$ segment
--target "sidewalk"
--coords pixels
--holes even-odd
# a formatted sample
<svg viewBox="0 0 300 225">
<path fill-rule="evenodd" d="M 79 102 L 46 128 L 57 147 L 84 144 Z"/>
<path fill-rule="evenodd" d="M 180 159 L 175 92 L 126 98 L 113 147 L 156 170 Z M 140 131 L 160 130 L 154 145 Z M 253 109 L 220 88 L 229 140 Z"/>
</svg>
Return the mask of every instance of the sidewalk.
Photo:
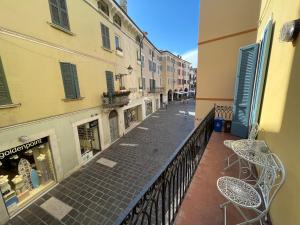
<svg viewBox="0 0 300 225">
<path fill-rule="evenodd" d="M 60 224 L 71 225 L 82 224 L 86 225 L 99 224 L 112 224 L 119 214 L 124 210 L 134 197 L 141 191 L 143 187 L 159 169 L 162 164 L 185 138 L 194 127 L 194 101 L 186 105 L 178 104 L 169 104 L 167 111 L 163 110 L 155 112 L 131 131 L 121 138 L 96 158 L 66 179 L 49 192 L 40 198 L 8 222 L 7 225 L 17 225 Z M 54 207 L 59 207 L 59 213 L 68 212 L 61 220 L 58 219 L 42 208 L 40 206 L 48 200 L 54 197 L 63 203 Z M 106 166 L 97 162 L 101 157 L 112 161 L 106 161 Z M 186 116 L 181 112 L 186 110 L 193 112 Z"/>
</svg>

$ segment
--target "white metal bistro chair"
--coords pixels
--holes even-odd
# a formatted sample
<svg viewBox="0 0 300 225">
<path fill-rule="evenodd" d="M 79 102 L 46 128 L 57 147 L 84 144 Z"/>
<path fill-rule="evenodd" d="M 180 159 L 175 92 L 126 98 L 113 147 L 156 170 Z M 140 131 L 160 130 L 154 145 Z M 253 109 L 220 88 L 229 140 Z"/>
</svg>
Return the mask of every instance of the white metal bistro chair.
<svg viewBox="0 0 300 225">
<path fill-rule="evenodd" d="M 280 188 L 284 182 L 285 178 L 285 170 L 283 165 L 279 158 L 274 154 L 272 153 L 268 155 L 267 165 L 262 169 L 261 174 L 258 181 L 254 186 L 242 180 L 232 177 L 225 176 L 221 177 L 217 180 L 217 187 L 219 191 L 228 201 L 219 206 L 224 209 L 224 224 L 226 225 L 227 221 L 226 214 L 226 208 L 228 204 L 232 204 L 237 210 L 242 217 L 245 220 L 237 225 L 251 224 L 259 221 L 261 225 L 263 223 L 261 222 L 267 218 L 267 214 L 270 208 L 272 202 L 275 196 Z M 248 218 L 242 208 L 253 210 L 256 214 L 252 218 Z"/>
<path fill-rule="evenodd" d="M 241 166 L 240 158 L 238 157 L 232 163 L 231 160 L 232 158 L 238 155 L 234 154 L 236 153 L 233 153 L 230 155 L 225 159 L 226 163 L 226 167 L 223 169 L 226 170 L 228 169 L 237 163 L 240 163 Z M 251 127 L 250 134 L 249 132 L 248 139 L 249 141 L 254 140 L 256 139 L 257 135 L 258 135 L 259 127 L 258 123 L 254 123 Z M 225 139 L 224 144 L 227 148 L 232 149 L 232 143 L 236 140 L 226 140 Z M 251 165 L 248 165 L 247 168 L 251 169 Z"/>
</svg>

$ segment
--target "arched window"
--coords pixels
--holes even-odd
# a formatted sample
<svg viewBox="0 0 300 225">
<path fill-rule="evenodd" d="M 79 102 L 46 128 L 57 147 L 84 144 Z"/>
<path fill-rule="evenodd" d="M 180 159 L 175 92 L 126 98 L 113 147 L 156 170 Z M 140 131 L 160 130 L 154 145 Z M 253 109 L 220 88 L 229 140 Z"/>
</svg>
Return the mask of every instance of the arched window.
<svg viewBox="0 0 300 225">
<path fill-rule="evenodd" d="M 102 0 L 99 0 L 98 3 L 98 8 L 108 16 L 109 16 L 109 8 L 107 3 Z"/>
<path fill-rule="evenodd" d="M 121 19 L 119 15 L 115 14 L 113 18 L 113 22 L 121 27 L 122 24 Z"/>
</svg>

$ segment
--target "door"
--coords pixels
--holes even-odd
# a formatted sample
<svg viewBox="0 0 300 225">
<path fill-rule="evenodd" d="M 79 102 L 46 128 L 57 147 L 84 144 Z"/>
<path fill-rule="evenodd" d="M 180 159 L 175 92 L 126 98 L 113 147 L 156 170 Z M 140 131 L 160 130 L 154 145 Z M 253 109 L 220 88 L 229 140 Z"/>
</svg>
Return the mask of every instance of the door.
<svg viewBox="0 0 300 225">
<path fill-rule="evenodd" d="M 238 136 L 244 138 L 248 138 L 250 112 L 252 97 L 253 87 L 256 69 L 257 59 L 258 50 L 259 44 L 251 44 L 251 45 L 240 48 L 237 68 L 237 72 L 235 86 L 235 93 L 233 107 L 233 116 L 231 132 L 233 135 Z"/>
<path fill-rule="evenodd" d="M 119 139 L 119 135 L 118 120 L 118 115 L 116 111 L 114 110 L 110 112 L 109 117 L 110 134 L 111 138 L 111 142 L 115 141 L 118 137 Z"/>
<path fill-rule="evenodd" d="M 266 77 L 268 61 L 269 60 L 270 48 L 272 38 L 273 22 L 274 21 L 270 20 L 265 29 L 263 38 L 260 45 L 260 51 L 257 69 L 257 74 L 256 76 L 254 89 L 252 101 L 251 112 L 251 124 L 258 122 L 261 107 L 261 103 L 263 94 L 264 85 Z"/>
</svg>

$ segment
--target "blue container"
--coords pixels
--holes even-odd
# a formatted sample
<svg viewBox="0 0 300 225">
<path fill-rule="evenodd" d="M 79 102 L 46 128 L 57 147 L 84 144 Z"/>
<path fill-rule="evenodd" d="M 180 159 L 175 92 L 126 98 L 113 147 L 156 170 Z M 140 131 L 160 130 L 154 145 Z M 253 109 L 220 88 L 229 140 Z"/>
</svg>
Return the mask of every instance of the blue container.
<svg viewBox="0 0 300 225">
<path fill-rule="evenodd" d="M 223 123 L 223 119 L 221 118 L 215 118 L 214 121 L 214 131 L 217 132 L 221 132 L 222 130 Z"/>
</svg>

